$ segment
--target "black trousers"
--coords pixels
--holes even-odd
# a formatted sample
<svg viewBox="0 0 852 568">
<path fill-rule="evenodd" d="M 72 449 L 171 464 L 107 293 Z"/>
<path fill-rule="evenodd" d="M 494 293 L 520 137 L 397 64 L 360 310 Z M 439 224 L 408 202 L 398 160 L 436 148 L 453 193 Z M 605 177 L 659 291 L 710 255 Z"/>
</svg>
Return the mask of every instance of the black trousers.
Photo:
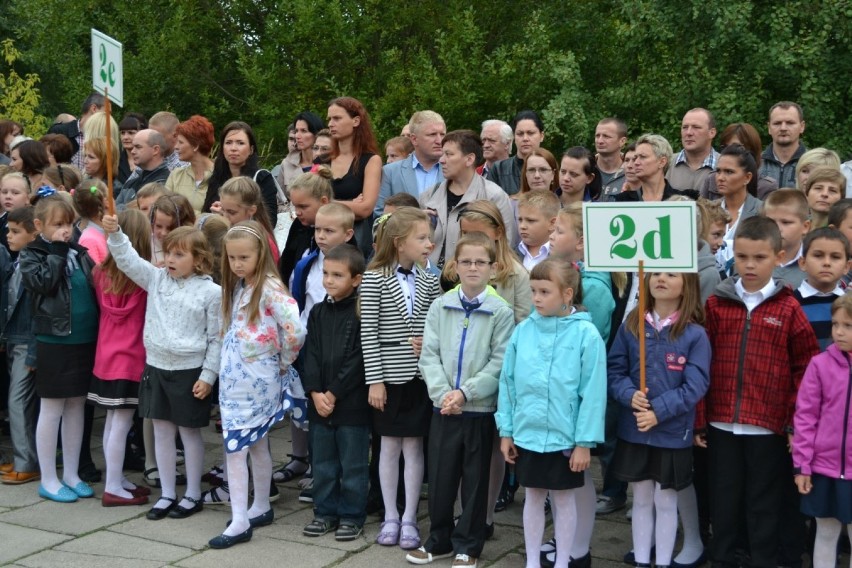
<svg viewBox="0 0 852 568">
<path fill-rule="evenodd" d="M 750 566 L 757 568 L 776 568 L 779 547 L 779 533 L 784 483 L 791 482 L 785 437 L 777 435 L 738 435 L 710 426 L 708 430 L 708 447 L 710 462 L 711 506 L 713 522 L 713 537 L 711 555 L 714 566 L 737 566 L 735 551 L 741 524 L 744 520 L 749 543 L 751 561 Z M 745 520 L 741 513 L 745 509 Z"/>
<path fill-rule="evenodd" d="M 434 554 L 455 553 L 480 558 L 486 537 L 486 520 L 490 464 L 496 427 L 493 415 L 451 416 L 432 414 L 429 436 L 429 499 L 430 535 L 424 546 L 426 550 Z M 462 514 L 454 527 L 454 505 L 461 481 Z"/>
</svg>

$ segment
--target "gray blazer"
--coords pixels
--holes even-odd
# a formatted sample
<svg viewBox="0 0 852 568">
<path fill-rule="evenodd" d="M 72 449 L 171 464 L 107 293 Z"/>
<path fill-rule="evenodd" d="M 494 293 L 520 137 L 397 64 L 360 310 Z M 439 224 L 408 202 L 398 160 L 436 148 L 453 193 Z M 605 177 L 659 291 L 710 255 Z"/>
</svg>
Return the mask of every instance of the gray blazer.
<svg viewBox="0 0 852 568">
<path fill-rule="evenodd" d="M 394 194 L 403 193 L 408 193 L 419 200 L 420 194 L 418 190 L 417 180 L 413 163 L 414 155 L 412 154 L 405 159 L 389 164 L 384 165 L 382 169 L 382 179 L 380 189 L 380 193 L 374 211 L 375 215 L 379 216 L 383 213 L 385 200 Z M 444 180 L 442 171 L 439 167 L 438 175 L 435 182 L 441 182 Z M 424 187 L 424 191 L 428 189 Z"/>
</svg>

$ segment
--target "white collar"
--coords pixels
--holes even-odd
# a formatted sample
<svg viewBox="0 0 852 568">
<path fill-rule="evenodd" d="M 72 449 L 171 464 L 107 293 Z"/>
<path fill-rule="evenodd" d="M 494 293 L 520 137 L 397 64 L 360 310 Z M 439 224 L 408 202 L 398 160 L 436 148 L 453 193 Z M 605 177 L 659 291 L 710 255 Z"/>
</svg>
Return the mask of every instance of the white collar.
<svg viewBox="0 0 852 568">
<path fill-rule="evenodd" d="M 845 290 L 837 283 L 835 287 L 831 292 L 825 293 L 818 290 L 810 284 L 804 279 L 798 289 L 799 293 L 804 298 L 808 298 L 814 296 L 823 297 L 838 296 L 842 296 L 845 294 Z"/>
<path fill-rule="evenodd" d="M 736 281 L 735 286 L 736 292 L 739 297 L 744 300 L 747 298 L 757 297 L 761 301 L 762 301 L 769 297 L 775 289 L 776 286 L 774 278 L 770 278 L 769 282 L 761 289 L 756 292 L 747 292 L 742 284 L 742 278 Z"/>
</svg>

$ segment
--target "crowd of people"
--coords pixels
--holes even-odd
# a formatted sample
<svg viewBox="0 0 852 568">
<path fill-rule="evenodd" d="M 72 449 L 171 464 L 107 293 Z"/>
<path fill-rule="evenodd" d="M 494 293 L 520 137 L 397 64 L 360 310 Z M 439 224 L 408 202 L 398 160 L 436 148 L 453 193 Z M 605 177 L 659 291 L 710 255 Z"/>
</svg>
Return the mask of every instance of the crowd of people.
<svg viewBox="0 0 852 568">
<path fill-rule="evenodd" d="M 103 97 L 94 93 L 83 103 L 79 118 L 62 114 L 47 136 L 31 141 L 15 122 L 0 119 L 0 313 L 8 387 L 7 412 L 14 454 L 0 466 L 2 484 L 37 483 L 40 497 L 65 504 L 96 496 L 92 484 L 102 479 L 89 450 L 95 407 L 105 410 L 103 507 L 152 505 L 147 519 L 187 518 L 212 505 L 230 505 L 233 519 L 208 545 L 221 549 L 251 540 L 254 530 L 272 524 L 278 484 L 299 480 L 301 501 L 313 502 L 314 517 L 302 534 L 345 541 L 359 539 L 368 513 L 383 515 L 376 542 L 404 549 L 407 563 L 422 565 L 450 557 L 455 567 L 475 567 L 494 528 L 494 515 L 512 505 L 518 487 L 525 487 L 523 515 L 527 567 L 588 568 L 595 517 L 624 509 L 632 485 L 632 546 L 624 561 L 640 568 L 696 568 L 710 560 L 714 566 L 799 567 L 808 549 L 817 568 L 834 566 L 843 526 L 852 534 L 852 451 L 846 437 L 852 425 L 852 297 L 845 291 L 852 278 L 852 165 L 827 148 L 805 149 L 803 109 L 794 102 L 779 102 L 768 111 L 769 144 L 764 150 L 756 127 L 742 122 L 725 126 L 718 141 L 713 113 L 700 107 L 684 113 L 678 154 L 663 136 L 645 133 L 628 144 L 626 122 L 610 116 L 596 124 L 594 150 L 574 145 L 558 158 L 544 147 L 545 127 L 536 111 L 522 110 L 511 121 L 485 120 L 480 131 L 452 130 L 434 110 L 420 110 L 384 148 L 384 162 L 364 104 L 348 96 L 330 100 L 325 118 L 304 110 L 290 124 L 289 154 L 271 171 L 261 167 L 252 127 L 235 120 L 218 133 L 206 117 L 128 113 L 115 122 L 103 113 Z M 582 203 L 697 200 L 698 273 L 607 273 L 585 270 L 584 243 L 597 229 L 583 225 Z M 276 470 L 267 433 L 288 418 L 293 442 L 289 460 Z M 217 412 L 225 459 L 207 470 L 201 433 Z M 421 535 L 416 517 L 424 481 L 428 486 L 429 535 Z M 597 494 L 589 470 L 593 455 L 600 460 L 605 481 Z M 640 337 L 645 335 L 647 386 L 640 389 Z M 124 477 L 135 468 L 159 494 Z M 554 537 L 545 543 L 546 514 L 552 514 Z M 679 518 L 683 531 L 683 548 L 674 554 Z M 644 314 L 637 308 L 640 289 L 648 300 Z"/>
</svg>

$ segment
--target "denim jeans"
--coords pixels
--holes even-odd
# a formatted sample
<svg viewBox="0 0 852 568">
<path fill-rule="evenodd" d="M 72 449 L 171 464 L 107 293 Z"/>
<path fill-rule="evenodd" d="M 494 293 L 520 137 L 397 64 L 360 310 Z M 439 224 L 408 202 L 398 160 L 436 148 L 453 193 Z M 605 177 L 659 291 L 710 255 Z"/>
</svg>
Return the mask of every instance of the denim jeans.
<svg viewBox="0 0 852 568">
<path fill-rule="evenodd" d="M 368 462 L 370 442 L 370 425 L 356 426 L 329 425 L 313 421 L 310 425 L 311 461 L 313 476 L 313 495 L 315 517 L 325 520 L 347 522 L 362 526 L 366 517 L 366 507 L 369 481 Z"/>
</svg>

